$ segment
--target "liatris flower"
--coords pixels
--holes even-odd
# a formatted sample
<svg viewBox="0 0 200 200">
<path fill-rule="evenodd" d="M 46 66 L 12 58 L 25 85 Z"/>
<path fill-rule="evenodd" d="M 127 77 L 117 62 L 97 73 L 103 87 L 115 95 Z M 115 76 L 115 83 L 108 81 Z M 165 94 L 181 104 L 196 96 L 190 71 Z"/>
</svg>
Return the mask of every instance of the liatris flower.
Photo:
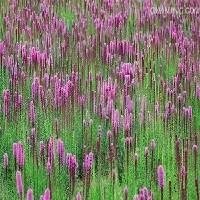
<svg viewBox="0 0 200 200">
<path fill-rule="evenodd" d="M 17 171 L 16 174 L 16 179 L 17 189 L 20 199 L 22 199 L 23 195 L 23 185 L 21 171 Z"/>
<path fill-rule="evenodd" d="M 3 103 L 4 107 L 4 113 L 7 119 L 9 119 L 10 113 L 10 91 L 9 90 L 5 90 L 3 91 L 3 95 L 4 105 Z"/>
<path fill-rule="evenodd" d="M 76 200 L 82 200 L 82 198 L 80 192 L 78 192 L 76 196 Z"/>
<path fill-rule="evenodd" d="M 131 145 L 132 143 L 132 137 L 126 137 L 125 141 L 127 146 Z"/>
<path fill-rule="evenodd" d="M 145 186 L 142 190 L 143 195 L 144 199 L 147 199 L 148 197 L 148 190 Z"/>
<path fill-rule="evenodd" d="M 149 147 L 145 147 L 145 157 L 147 157 L 149 153 L 148 148 Z"/>
<path fill-rule="evenodd" d="M 62 166 L 64 166 L 65 158 L 65 153 L 63 141 L 60 139 L 58 139 L 57 144 L 57 150 L 59 158 L 59 167 Z"/>
<path fill-rule="evenodd" d="M 161 190 L 161 200 L 163 200 L 163 194 L 164 186 L 164 182 L 165 174 L 164 169 L 162 165 L 159 165 L 157 173 L 158 175 L 158 183 Z"/>
<path fill-rule="evenodd" d="M 27 194 L 27 200 L 33 200 L 34 198 L 33 194 L 33 190 L 32 189 L 28 189 Z"/>
<path fill-rule="evenodd" d="M 182 178 L 181 183 L 182 199 L 185 199 L 186 197 L 186 188 L 184 188 L 184 187 L 183 183 L 184 184 L 186 180 L 186 172 L 187 174 L 185 167 L 186 166 L 182 166 L 181 169 L 181 174 Z"/>
<path fill-rule="evenodd" d="M 53 137 L 50 137 L 48 143 L 48 151 L 47 152 L 48 156 L 47 157 L 49 158 L 49 162 L 50 162 L 52 167 L 54 167 L 54 142 Z"/>
<path fill-rule="evenodd" d="M 20 141 L 17 145 L 17 161 L 20 169 L 22 169 L 24 165 L 24 150 L 23 145 Z"/>
<path fill-rule="evenodd" d="M 70 199 L 73 194 L 75 185 L 75 179 L 76 171 L 78 167 L 78 164 L 75 156 L 74 156 L 70 153 L 68 153 L 66 157 L 66 161 L 68 169 L 70 176 Z"/>
<path fill-rule="evenodd" d="M 128 188 L 126 187 L 125 186 L 124 191 L 125 200 L 128 200 Z"/>
<path fill-rule="evenodd" d="M 89 154 L 90 155 L 86 155 L 84 161 L 83 166 L 85 173 L 85 180 L 86 196 L 86 200 L 88 199 L 89 190 L 90 184 L 90 177 L 92 166 L 94 155 L 91 151 Z"/>
<path fill-rule="evenodd" d="M 150 195 L 151 199 L 152 200 L 154 200 L 154 193 L 152 191 Z"/>
<path fill-rule="evenodd" d="M 130 149 L 132 142 L 132 137 L 126 137 L 125 141 L 126 145 L 126 149 L 127 163 L 127 172 L 128 174 L 129 162 L 129 155 Z"/>
<path fill-rule="evenodd" d="M 38 95 L 38 89 L 39 85 L 38 81 L 35 81 L 39 79 L 37 78 L 35 78 L 34 82 L 32 84 L 31 90 L 32 94 L 32 98 L 34 101 L 35 103 Z"/>
<path fill-rule="evenodd" d="M 48 187 L 45 191 L 45 192 L 43 196 L 43 200 L 50 200 L 51 198 L 51 193 L 49 188 Z"/>
<path fill-rule="evenodd" d="M 47 171 L 48 175 L 50 175 L 52 170 L 52 167 L 50 162 L 48 160 L 47 165 Z"/>
<path fill-rule="evenodd" d="M 128 122 L 125 126 L 125 129 L 126 137 L 128 137 L 130 132 L 130 126 Z"/>
<path fill-rule="evenodd" d="M 158 168 L 158 182 L 160 189 L 164 188 L 164 182 L 165 174 L 164 169 L 162 165 L 161 164 Z"/>
</svg>

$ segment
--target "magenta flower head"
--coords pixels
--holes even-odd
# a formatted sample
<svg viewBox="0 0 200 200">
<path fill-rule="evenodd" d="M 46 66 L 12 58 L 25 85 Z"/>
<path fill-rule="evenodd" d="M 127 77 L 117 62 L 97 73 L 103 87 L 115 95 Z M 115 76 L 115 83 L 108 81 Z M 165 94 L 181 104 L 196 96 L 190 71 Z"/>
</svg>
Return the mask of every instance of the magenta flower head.
<svg viewBox="0 0 200 200">
<path fill-rule="evenodd" d="M 128 188 L 126 186 L 124 189 L 125 200 L 129 199 L 128 198 Z"/>
<path fill-rule="evenodd" d="M 90 128 L 93 124 L 93 120 L 91 119 L 90 118 L 89 122 Z"/>
<path fill-rule="evenodd" d="M 149 147 L 145 147 L 145 156 L 147 157 L 149 153 L 148 148 Z"/>
<path fill-rule="evenodd" d="M 64 166 L 65 158 L 65 153 L 63 141 L 59 138 L 57 141 L 57 150 L 59 158 L 59 162 L 61 166 Z"/>
<path fill-rule="evenodd" d="M 186 170 L 185 166 L 182 166 L 181 169 L 181 174 L 184 178 L 186 175 Z"/>
<path fill-rule="evenodd" d="M 112 133 L 109 129 L 107 132 L 107 136 L 109 139 L 112 135 Z"/>
<path fill-rule="evenodd" d="M 82 198 L 80 192 L 78 192 L 76 196 L 76 200 L 82 200 Z"/>
<path fill-rule="evenodd" d="M 7 168 L 8 166 L 8 156 L 6 152 L 4 155 L 4 167 Z"/>
<path fill-rule="evenodd" d="M 17 143 L 13 143 L 13 155 L 15 159 L 17 156 Z"/>
<path fill-rule="evenodd" d="M 17 145 L 17 160 L 20 168 L 21 166 L 21 169 L 24 165 L 24 150 L 23 145 L 20 141 Z"/>
<path fill-rule="evenodd" d="M 33 194 L 33 190 L 32 189 L 28 189 L 27 194 L 27 200 L 33 200 L 34 198 Z"/>
<path fill-rule="evenodd" d="M 165 174 L 164 169 L 162 165 L 161 164 L 158 168 L 157 175 L 158 173 L 158 182 L 160 189 L 163 189 L 164 188 L 164 184 Z"/>
<path fill-rule="evenodd" d="M 132 143 L 132 137 L 126 137 L 125 141 L 126 145 L 131 145 Z"/>
<path fill-rule="evenodd" d="M 22 198 L 23 194 L 23 185 L 21 171 L 17 171 L 16 174 L 16 180 L 18 195 L 19 193 L 20 198 Z"/>
<path fill-rule="evenodd" d="M 34 145 L 35 144 L 36 138 L 36 130 L 37 129 L 33 128 L 31 130 L 32 141 Z"/>
<path fill-rule="evenodd" d="M 52 170 L 52 167 L 50 162 L 48 160 L 47 165 L 47 171 L 48 175 L 50 175 Z"/>
<path fill-rule="evenodd" d="M 85 156 L 84 162 L 83 164 L 84 170 L 87 172 L 85 173 L 90 173 L 92 167 L 94 155 L 91 151 L 89 154 Z"/>
<path fill-rule="evenodd" d="M 195 155 L 196 153 L 197 155 L 198 147 L 195 143 L 193 146 L 193 151 Z"/>
<path fill-rule="evenodd" d="M 50 189 L 48 187 L 45 191 L 43 198 L 43 200 L 50 200 Z"/>
<path fill-rule="evenodd" d="M 148 197 L 148 190 L 145 186 L 142 190 L 143 195 L 146 200 Z"/>
</svg>

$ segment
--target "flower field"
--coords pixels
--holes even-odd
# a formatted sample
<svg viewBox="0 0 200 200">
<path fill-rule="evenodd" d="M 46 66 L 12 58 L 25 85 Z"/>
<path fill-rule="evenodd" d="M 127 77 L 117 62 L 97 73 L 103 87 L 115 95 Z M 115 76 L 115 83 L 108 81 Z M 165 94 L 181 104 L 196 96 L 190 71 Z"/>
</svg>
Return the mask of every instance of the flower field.
<svg viewBox="0 0 200 200">
<path fill-rule="evenodd" d="M 198 0 L 76 0 L 0 0 L 0 200 L 146 200 L 200 200 L 200 154 L 199 150 L 200 142 L 200 9 Z"/>
</svg>

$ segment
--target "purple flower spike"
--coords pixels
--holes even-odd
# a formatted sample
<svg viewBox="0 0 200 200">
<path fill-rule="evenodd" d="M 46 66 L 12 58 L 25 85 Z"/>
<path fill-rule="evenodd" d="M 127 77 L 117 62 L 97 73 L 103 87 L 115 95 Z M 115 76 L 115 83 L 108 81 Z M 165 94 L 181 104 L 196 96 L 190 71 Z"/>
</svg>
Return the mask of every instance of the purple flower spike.
<svg viewBox="0 0 200 200">
<path fill-rule="evenodd" d="M 50 191 L 48 187 L 45 191 L 43 198 L 43 200 L 50 200 L 51 196 L 50 198 L 51 194 L 50 196 Z"/>
<path fill-rule="evenodd" d="M 125 200 L 129 199 L 128 198 L 128 188 L 126 186 L 124 189 Z"/>
<path fill-rule="evenodd" d="M 146 200 L 148 197 L 148 189 L 145 187 L 142 189 L 143 195 L 145 198 Z"/>
<path fill-rule="evenodd" d="M 24 150 L 23 145 L 20 141 L 17 145 L 17 159 L 19 167 L 22 168 L 24 165 Z"/>
<path fill-rule="evenodd" d="M 21 199 L 23 195 L 23 185 L 21 171 L 17 171 L 16 174 L 16 176 L 17 190 L 20 197 Z"/>
<path fill-rule="evenodd" d="M 57 142 L 57 150 L 59 158 L 59 164 L 62 166 L 64 166 L 65 160 L 65 153 L 63 141 L 60 139 L 58 139 Z"/>
<path fill-rule="evenodd" d="M 17 143 L 13 143 L 13 155 L 15 159 L 17 156 Z"/>
<path fill-rule="evenodd" d="M 47 165 L 47 170 L 48 174 L 51 174 L 52 168 L 51 164 L 48 160 Z"/>
<path fill-rule="evenodd" d="M 32 189 L 28 189 L 27 194 L 27 200 L 33 200 L 34 198 L 33 194 L 33 190 Z"/>
<path fill-rule="evenodd" d="M 112 135 L 112 133 L 109 129 L 107 132 L 107 136 L 109 139 Z"/>
<path fill-rule="evenodd" d="M 82 198 L 80 192 L 78 192 L 76 196 L 76 200 L 82 200 Z"/>
<path fill-rule="evenodd" d="M 197 145 L 193 145 L 193 148 L 194 154 L 197 154 L 198 146 Z"/>
<path fill-rule="evenodd" d="M 161 164 L 158 168 L 157 175 L 158 173 L 158 182 L 160 189 L 163 189 L 164 187 L 164 182 L 165 174 L 164 169 L 162 165 Z"/>
<path fill-rule="evenodd" d="M 149 147 L 145 147 L 145 156 L 147 157 L 149 153 L 148 148 Z"/>
</svg>

